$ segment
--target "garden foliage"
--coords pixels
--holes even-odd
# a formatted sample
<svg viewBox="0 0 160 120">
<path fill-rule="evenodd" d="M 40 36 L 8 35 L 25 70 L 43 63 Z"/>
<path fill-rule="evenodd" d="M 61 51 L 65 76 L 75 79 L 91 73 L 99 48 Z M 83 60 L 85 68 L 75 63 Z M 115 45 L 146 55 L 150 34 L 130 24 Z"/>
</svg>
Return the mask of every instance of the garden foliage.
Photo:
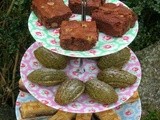
<svg viewBox="0 0 160 120">
<path fill-rule="evenodd" d="M 20 78 L 19 72 L 19 68 L 20 62 L 22 55 L 24 52 L 29 46 L 33 41 L 33 40 L 28 31 L 27 24 L 28 17 L 30 13 L 30 8 L 31 0 L 1 0 L 0 3 L 0 104 L 3 103 L 1 104 L 8 102 L 8 101 L 12 101 L 13 106 L 14 105 L 16 93 L 14 92 L 18 90 L 17 84 L 17 80 Z"/>
<path fill-rule="evenodd" d="M 138 35 L 131 45 L 129 46 L 135 51 L 140 50 L 148 46 L 153 43 L 154 43 L 160 39 L 160 0 L 125 0 L 124 3 L 125 3 L 131 8 L 138 14 L 139 27 L 139 31 Z"/>
</svg>

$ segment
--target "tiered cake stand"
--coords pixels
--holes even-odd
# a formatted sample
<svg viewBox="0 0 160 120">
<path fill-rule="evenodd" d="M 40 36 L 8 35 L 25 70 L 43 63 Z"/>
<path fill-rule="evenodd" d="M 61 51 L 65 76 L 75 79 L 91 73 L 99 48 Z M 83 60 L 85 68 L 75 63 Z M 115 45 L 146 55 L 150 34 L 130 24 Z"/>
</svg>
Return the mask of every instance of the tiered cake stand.
<svg viewBox="0 0 160 120">
<path fill-rule="evenodd" d="M 99 33 L 99 39 L 95 47 L 88 51 L 71 51 L 62 49 L 59 44 L 59 29 L 47 29 L 38 22 L 38 19 L 33 12 L 32 12 L 29 18 L 28 24 L 30 33 L 36 41 L 36 42 L 31 45 L 27 50 L 23 56 L 20 66 L 20 72 L 22 80 L 26 88 L 30 93 L 30 94 L 24 92 L 20 92 L 16 104 L 16 115 L 18 120 L 22 119 L 21 118 L 19 108 L 22 102 L 33 101 L 37 99 L 41 102 L 53 108 L 62 110 L 67 112 L 80 113 L 92 113 L 99 112 L 111 109 L 115 109 L 122 119 L 123 120 L 139 120 L 141 115 L 141 103 L 139 99 L 133 103 L 125 103 L 133 94 L 137 89 L 140 83 L 141 77 L 141 68 L 138 59 L 132 50 L 130 50 L 131 56 L 129 62 L 122 68 L 125 70 L 137 76 L 137 81 L 132 86 L 121 89 L 115 89 L 119 97 L 118 102 L 108 105 L 104 104 L 100 104 L 94 101 L 84 94 L 74 102 L 65 106 L 60 106 L 54 101 L 54 97 L 56 90 L 58 86 L 48 87 L 41 86 L 30 82 L 27 78 L 28 74 L 35 70 L 39 68 L 44 68 L 37 60 L 34 55 L 33 51 L 37 49 L 38 47 L 43 46 L 50 50 L 59 54 L 65 55 L 67 56 L 74 57 L 74 59 L 71 59 L 67 66 L 64 70 L 70 78 L 77 78 L 85 82 L 90 79 L 96 77 L 99 71 L 95 60 L 90 58 L 103 56 L 111 54 L 119 51 L 126 47 L 133 41 L 137 34 L 138 30 L 138 20 L 133 28 L 132 28 L 125 34 L 122 37 L 116 38 L 106 35 L 102 33 Z M 82 74 L 78 74 L 75 72 L 79 66 L 79 59 L 75 58 L 83 58 L 83 67 L 86 71 Z M 81 20 L 81 15 L 73 14 L 69 20 Z M 110 0 L 108 1 L 116 4 L 120 4 L 124 5 L 123 3 L 117 0 Z M 91 19 L 88 15 L 86 20 L 90 21 Z M 64 0 L 67 5 L 69 0 Z"/>
</svg>

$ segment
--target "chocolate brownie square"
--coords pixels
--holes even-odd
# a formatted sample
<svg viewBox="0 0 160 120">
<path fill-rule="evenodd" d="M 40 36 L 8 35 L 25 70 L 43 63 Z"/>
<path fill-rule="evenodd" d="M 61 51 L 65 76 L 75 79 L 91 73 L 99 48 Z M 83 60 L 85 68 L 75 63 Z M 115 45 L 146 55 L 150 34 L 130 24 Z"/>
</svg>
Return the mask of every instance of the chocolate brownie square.
<svg viewBox="0 0 160 120">
<path fill-rule="evenodd" d="M 128 20 L 129 22 L 129 24 L 131 28 L 134 27 L 136 20 L 138 19 L 136 14 L 130 9 L 122 5 L 118 5 L 120 6 L 116 6 L 118 7 L 114 10 L 114 14 L 117 14 L 125 17 L 130 20 Z"/>
<path fill-rule="evenodd" d="M 110 3 L 106 3 L 102 6 L 98 8 L 100 9 L 95 10 L 92 14 L 92 20 L 96 21 L 97 26 L 99 30 L 100 31 L 105 33 L 105 34 L 117 37 L 120 37 L 127 32 L 130 28 L 134 26 L 135 22 L 137 19 L 137 17 L 135 13 L 131 10 L 126 7 L 121 5 L 117 6 L 116 4 Z"/>
<path fill-rule="evenodd" d="M 106 0 L 87 0 L 87 9 L 86 13 L 87 15 L 91 15 L 91 14 L 93 11 L 94 10 L 100 7 L 105 1 Z M 80 14 L 82 13 L 82 9 L 81 2 L 83 0 L 69 0 L 69 6 L 73 13 Z"/>
<path fill-rule="evenodd" d="M 39 21 L 47 28 L 55 28 L 59 27 L 62 21 L 64 20 L 68 20 L 72 14 L 72 12 L 69 7 L 64 4 L 63 0 L 33 0 L 32 3 L 32 9 L 38 18 Z"/>
<path fill-rule="evenodd" d="M 63 49 L 77 51 L 82 51 L 89 50 L 95 46 L 98 39 L 98 33 L 95 21 L 90 21 L 92 22 L 86 21 L 78 21 L 72 20 L 74 21 L 63 21 L 60 27 L 60 45 Z"/>
</svg>

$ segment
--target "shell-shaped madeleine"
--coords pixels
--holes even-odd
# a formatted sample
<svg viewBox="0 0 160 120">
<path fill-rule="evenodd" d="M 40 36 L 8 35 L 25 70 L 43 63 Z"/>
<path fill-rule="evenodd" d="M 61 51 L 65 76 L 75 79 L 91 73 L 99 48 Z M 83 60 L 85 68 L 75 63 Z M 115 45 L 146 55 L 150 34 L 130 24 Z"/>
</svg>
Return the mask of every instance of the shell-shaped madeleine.
<svg viewBox="0 0 160 120">
<path fill-rule="evenodd" d="M 103 70 L 107 68 L 114 67 L 118 68 L 122 68 L 129 60 L 131 55 L 130 53 L 130 49 L 129 48 L 125 48 L 123 49 L 118 52 L 105 56 L 101 57 L 98 61 L 97 64 L 100 69 Z"/>
<path fill-rule="evenodd" d="M 71 80 L 67 80 L 62 83 L 57 90 L 55 97 L 55 101 L 59 104 L 61 105 L 65 105 L 70 103 L 74 101 L 83 93 L 85 88 L 85 84 L 81 81 L 77 79 L 73 79 Z"/>
<path fill-rule="evenodd" d="M 85 83 L 86 87 L 85 85 L 86 89 L 86 93 L 93 99 L 100 103 L 106 104 L 110 104 L 116 102 L 118 100 L 118 96 L 114 89 L 109 85 L 97 79 L 93 79 L 88 81 Z"/>
<path fill-rule="evenodd" d="M 34 54 L 36 58 L 44 67 L 56 69 L 64 69 L 67 65 L 68 61 L 68 57 L 55 53 L 49 50 L 42 46 L 38 48 L 34 51 Z"/>
<path fill-rule="evenodd" d="M 99 80 L 100 80 L 112 86 L 113 87 L 117 87 L 122 88 L 127 87 L 135 83 L 137 78 L 136 76 L 126 71 L 120 69 L 114 68 L 109 68 L 104 70 L 99 72 L 97 76 Z"/>
<path fill-rule="evenodd" d="M 39 69 L 35 70 L 28 75 L 28 80 L 29 80 L 34 83 L 45 86 L 51 86 L 56 85 L 68 79 L 68 78 L 64 71 L 60 70 L 56 70 L 54 69 L 42 68 L 44 69 Z"/>
</svg>

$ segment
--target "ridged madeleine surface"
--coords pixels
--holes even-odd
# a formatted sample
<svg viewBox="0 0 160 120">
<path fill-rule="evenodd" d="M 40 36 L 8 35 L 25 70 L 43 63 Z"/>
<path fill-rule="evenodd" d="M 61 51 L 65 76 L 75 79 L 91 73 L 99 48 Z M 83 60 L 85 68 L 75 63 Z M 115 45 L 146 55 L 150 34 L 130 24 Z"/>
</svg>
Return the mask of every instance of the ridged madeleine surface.
<svg viewBox="0 0 160 120">
<path fill-rule="evenodd" d="M 137 78 L 136 76 L 126 71 L 120 69 L 114 68 L 110 68 L 106 69 L 102 71 L 99 72 L 97 76 L 99 80 L 100 80 L 112 86 L 112 87 L 116 87 L 121 88 L 127 87 L 135 83 Z"/>
<path fill-rule="evenodd" d="M 77 79 L 73 79 L 71 80 L 67 80 L 62 83 L 57 90 L 55 97 L 55 101 L 59 104 L 61 105 L 65 105 L 70 103 L 77 99 L 80 95 L 84 92 L 85 86 L 83 82 Z"/>
<path fill-rule="evenodd" d="M 44 67 L 56 69 L 64 69 L 67 65 L 68 61 L 68 57 L 66 57 L 66 56 L 55 53 L 41 46 L 42 47 L 40 47 L 34 51 L 34 54 L 36 58 Z"/>
<path fill-rule="evenodd" d="M 93 99 L 100 103 L 106 104 L 110 104 L 116 102 L 118 100 L 118 96 L 114 89 L 109 85 L 97 79 L 93 79 L 91 80 L 90 80 L 85 83 L 86 84 L 85 88 L 86 86 L 86 93 Z"/>
<path fill-rule="evenodd" d="M 39 69 L 35 70 L 28 75 L 28 79 L 32 82 L 40 85 L 47 86 L 51 86 L 56 85 L 68 79 L 68 78 L 64 71 L 60 70 L 51 69 L 45 68 L 41 69 Z"/>
<path fill-rule="evenodd" d="M 101 57 L 98 61 L 97 64 L 100 69 L 103 70 L 107 68 L 114 67 L 118 68 L 122 68 L 129 60 L 131 55 L 130 53 L 130 49 L 129 48 L 125 48 L 115 53 L 105 56 Z"/>
</svg>

